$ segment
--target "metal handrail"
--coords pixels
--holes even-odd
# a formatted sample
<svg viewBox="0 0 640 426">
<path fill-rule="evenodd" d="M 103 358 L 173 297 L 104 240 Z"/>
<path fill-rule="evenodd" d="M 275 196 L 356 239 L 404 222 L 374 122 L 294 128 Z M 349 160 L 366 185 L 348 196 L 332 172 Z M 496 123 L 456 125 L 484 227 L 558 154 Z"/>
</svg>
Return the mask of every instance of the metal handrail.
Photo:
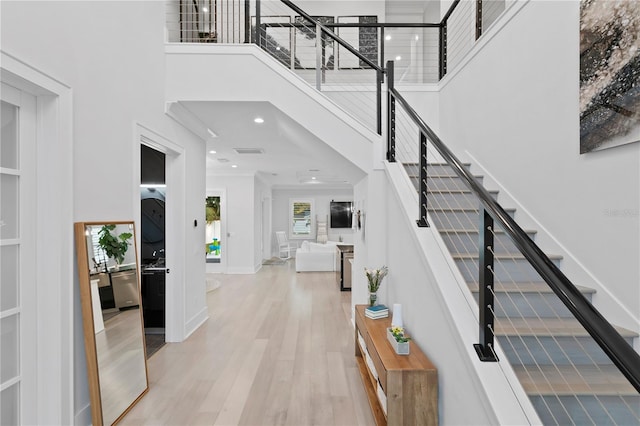
<svg viewBox="0 0 640 426">
<path fill-rule="evenodd" d="M 339 44 L 364 62 L 369 66 L 379 72 L 384 74 L 384 69 L 363 55 L 356 49 L 337 35 L 326 25 L 320 22 L 312 17 L 290 1 L 291 0 L 280 0 L 286 5 L 310 22 L 319 27 L 330 37 Z"/>
<path fill-rule="evenodd" d="M 593 338 L 639 393 L 640 391 L 640 355 L 625 340 L 620 334 L 602 315 L 536 244 L 528 237 L 524 231 L 476 179 L 462 163 L 423 120 L 395 88 L 391 87 L 389 91 L 395 100 L 401 104 L 410 118 L 429 139 L 440 154 L 462 180 L 465 185 L 475 194 L 491 217 L 500 224 L 532 266 Z"/>
</svg>

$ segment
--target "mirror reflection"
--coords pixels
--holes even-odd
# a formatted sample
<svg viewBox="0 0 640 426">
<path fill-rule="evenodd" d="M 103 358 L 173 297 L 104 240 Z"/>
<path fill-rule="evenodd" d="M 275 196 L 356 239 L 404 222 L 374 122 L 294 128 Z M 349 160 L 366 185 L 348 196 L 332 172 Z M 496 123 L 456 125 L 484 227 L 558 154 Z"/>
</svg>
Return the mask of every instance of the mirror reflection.
<svg viewBox="0 0 640 426">
<path fill-rule="evenodd" d="M 148 384 L 142 316 L 138 266 L 135 243 L 134 222 L 115 222 L 111 223 L 76 223 L 76 235 L 86 349 L 90 392 L 91 396 L 93 425 L 115 424 L 148 389 Z"/>
</svg>

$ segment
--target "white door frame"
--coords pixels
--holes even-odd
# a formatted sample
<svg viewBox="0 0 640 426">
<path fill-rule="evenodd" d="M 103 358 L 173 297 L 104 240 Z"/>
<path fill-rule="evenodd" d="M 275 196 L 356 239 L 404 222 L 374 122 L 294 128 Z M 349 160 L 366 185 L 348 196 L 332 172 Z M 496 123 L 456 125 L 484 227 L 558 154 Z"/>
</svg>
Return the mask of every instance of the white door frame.
<svg viewBox="0 0 640 426">
<path fill-rule="evenodd" d="M 135 137 L 134 148 L 134 177 L 135 217 L 137 232 L 138 259 L 140 256 L 140 242 L 141 208 L 139 187 L 140 183 L 140 145 L 144 144 L 165 154 L 166 166 L 166 195 L 167 201 L 165 205 L 165 255 L 167 271 L 166 275 L 165 304 L 165 341 L 170 342 L 181 342 L 186 338 L 185 297 L 185 283 L 186 279 L 185 262 L 185 243 L 184 230 L 180 228 L 185 222 L 186 213 L 185 190 L 186 173 L 184 148 L 167 139 L 158 133 L 139 123 L 135 123 L 134 133 Z"/>
<path fill-rule="evenodd" d="M 35 182 L 34 207 L 36 211 L 36 219 L 33 228 L 38 244 L 33 257 L 36 283 L 36 342 L 35 365 L 37 381 L 36 395 L 26 395 L 31 399 L 30 410 L 35 413 L 37 424 L 76 424 L 74 401 L 74 364 L 84 347 L 76 350 L 83 340 L 81 331 L 74 345 L 74 326 L 82 331 L 82 321 L 79 309 L 79 286 L 75 269 L 73 226 L 73 125 L 72 92 L 71 88 L 36 68 L 5 52 L 0 50 L 0 78 L 3 82 L 36 97 L 36 149 L 35 158 L 37 174 Z"/>
</svg>

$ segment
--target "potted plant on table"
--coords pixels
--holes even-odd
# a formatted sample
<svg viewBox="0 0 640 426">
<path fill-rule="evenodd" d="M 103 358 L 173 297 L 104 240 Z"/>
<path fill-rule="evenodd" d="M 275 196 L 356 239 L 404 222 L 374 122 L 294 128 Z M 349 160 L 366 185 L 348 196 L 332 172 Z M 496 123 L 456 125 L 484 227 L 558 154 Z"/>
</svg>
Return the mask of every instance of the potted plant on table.
<svg viewBox="0 0 640 426">
<path fill-rule="evenodd" d="M 412 339 L 406 335 L 403 327 L 399 327 L 395 326 L 387 329 L 387 336 L 389 341 L 397 354 L 404 355 L 408 355 L 410 346 L 409 345 L 409 341 Z"/>
<path fill-rule="evenodd" d="M 365 273 L 367 277 L 369 290 L 369 306 L 375 306 L 377 299 L 377 292 L 381 284 L 383 279 L 388 273 L 388 266 L 382 266 L 381 268 L 375 269 L 371 269 L 365 268 Z"/>
</svg>

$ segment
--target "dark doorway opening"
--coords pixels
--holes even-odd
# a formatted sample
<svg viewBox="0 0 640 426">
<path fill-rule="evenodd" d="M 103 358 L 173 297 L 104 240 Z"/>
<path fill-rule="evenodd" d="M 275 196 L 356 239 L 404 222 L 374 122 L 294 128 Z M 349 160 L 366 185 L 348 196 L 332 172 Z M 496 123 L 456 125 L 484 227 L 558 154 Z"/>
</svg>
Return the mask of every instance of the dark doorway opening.
<svg viewBox="0 0 640 426">
<path fill-rule="evenodd" d="M 166 180 L 166 161 L 165 154 L 145 145 L 141 145 L 141 184 L 140 188 L 141 208 L 141 285 L 145 338 L 147 349 L 148 358 L 165 344 L 166 275 L 168 271 L 166 267 L 165 228 Z"/>
</svg>

